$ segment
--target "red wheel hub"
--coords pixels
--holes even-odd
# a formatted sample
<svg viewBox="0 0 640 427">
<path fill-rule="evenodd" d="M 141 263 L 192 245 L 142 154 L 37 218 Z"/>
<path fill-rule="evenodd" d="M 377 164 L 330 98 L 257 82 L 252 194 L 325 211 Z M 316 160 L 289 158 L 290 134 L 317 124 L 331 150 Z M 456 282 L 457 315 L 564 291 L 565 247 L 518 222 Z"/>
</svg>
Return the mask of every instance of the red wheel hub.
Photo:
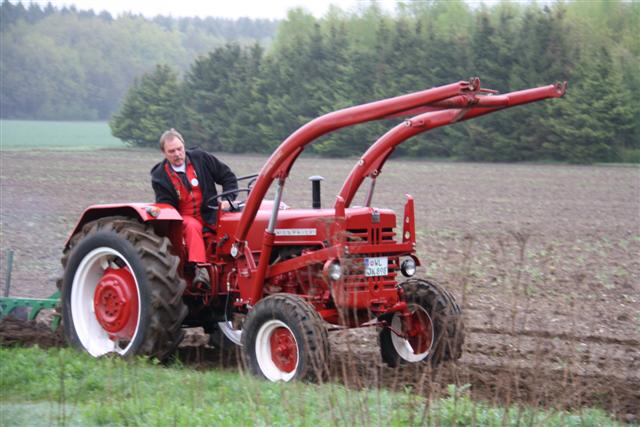
<svg viewBox="0 0 640 427">
<path fill-rule="evenodd" d="M 432 347 L 433 333 L 433 325 L 430 317 L 427 313 L 420 309 L 416 309 L 411 315 L 411 327 L 407 334 L 407 339 L 413 350 L 414 354 L 421 354 L 426 352 Z"/>
<path fill-rule="evenodd" d="M 277 368 L 284 372 L 290 373 L 296 369 L 298 358 L 298 352 L 295 339 L 291 331 L 284 327 L 277 327 L 270 337 L 271 357 Z"/>
<path fill-rule="evenodd" d="M 113 340 L 120 339 L 130 340 L 134 334 L 138 318 L 139 308 L 137 289 L 134 276 L 127 268 L 114 269 L 107 268 L 97 285 L 94 294 L 94 308 L 96 319 Z"/>
</svg>

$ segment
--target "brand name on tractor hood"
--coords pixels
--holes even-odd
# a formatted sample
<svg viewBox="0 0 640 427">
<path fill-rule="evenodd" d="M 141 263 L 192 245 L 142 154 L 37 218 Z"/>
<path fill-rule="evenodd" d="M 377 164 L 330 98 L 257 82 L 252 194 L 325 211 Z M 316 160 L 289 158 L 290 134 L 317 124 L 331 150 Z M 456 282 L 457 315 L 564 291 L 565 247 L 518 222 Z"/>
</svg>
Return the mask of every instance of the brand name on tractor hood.
<svg viewBox="0 0 640 427">
<path fill-rule="evenodd" d="M 275 234 L 278 236 L 314 236 L 317 234 L 317 230 L 314 228 L 288 228 L 284 229 L 275 229 Z"/>
</svg>

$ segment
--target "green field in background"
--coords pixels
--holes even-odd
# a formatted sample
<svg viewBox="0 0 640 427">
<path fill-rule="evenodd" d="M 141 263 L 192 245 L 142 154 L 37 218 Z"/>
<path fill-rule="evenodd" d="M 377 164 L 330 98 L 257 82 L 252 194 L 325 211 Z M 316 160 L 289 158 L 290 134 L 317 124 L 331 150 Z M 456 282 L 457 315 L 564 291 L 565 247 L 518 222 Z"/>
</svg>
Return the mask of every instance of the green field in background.
<svg viewBox="0 0 640 427">
<path fill-rule="evenodd" d="M 36 121 L 0 120 L 0 150 L 45 149 L 89 149 L 122 148 L 127 147 L 122 141 L 112 136 L 107 122 L 70 122 Z"/>
</svg>

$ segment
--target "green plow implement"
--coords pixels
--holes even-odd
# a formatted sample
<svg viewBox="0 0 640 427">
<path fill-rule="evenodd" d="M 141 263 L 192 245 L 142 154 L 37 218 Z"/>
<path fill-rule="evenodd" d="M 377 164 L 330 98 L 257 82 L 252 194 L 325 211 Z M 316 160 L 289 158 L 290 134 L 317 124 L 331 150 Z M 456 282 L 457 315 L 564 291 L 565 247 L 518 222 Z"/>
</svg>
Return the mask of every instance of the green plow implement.
<svg viewBox="0 0 640 427">
<path fill-rule="evenodd" d="M 59 306 L 60 300 L 60 291 L 56 292 L 48 298 L 9 297 L 11 282 L 11 275 L 13 264 L 13 250 L 7 250 L 7 268 L 6 272 L 4 296 L 0 297 L 0 321 L 6 317 L 11 315 L 20 320 L 35 320 L 39 313 L 44 309 L 54 309 Z M 54 332 L 59 326 L 61 317 L 58 312 L 55 312 L 51 323 L 51 328 Z"/>
<path fill-rule="evenodd" d="M 59 306 L 60 299 L 60 293 L 56 292 L 48 298 L 39 299 L 37 298 L 11 297 L 0 297 L 0 320 L 10 315 L 12 315 L 22 320 L 35 320 L 40 311 L 44 309 L 54 309 Z M 58 327 L 60 323 L 60 315 L 55 313 L 51 323 L 51 328 L 55 331 Z"/>
</svg>

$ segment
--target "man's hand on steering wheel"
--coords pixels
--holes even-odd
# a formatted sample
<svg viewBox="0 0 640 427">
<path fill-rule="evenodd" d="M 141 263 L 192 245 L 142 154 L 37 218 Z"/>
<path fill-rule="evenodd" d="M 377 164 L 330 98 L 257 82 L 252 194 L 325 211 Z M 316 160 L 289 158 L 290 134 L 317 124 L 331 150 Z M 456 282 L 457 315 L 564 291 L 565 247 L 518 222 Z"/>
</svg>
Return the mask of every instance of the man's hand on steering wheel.
<svg viewBox="0 0 640 427">
<path fill-rule="evenodd" d="M 244 188 L 246 189 L 237 189 L 229 190 L 211 197 L 207 203 L 208 207 L 214 210 L 225 210 L 238 211 L 238 204 L 233 202 L 238 193 L 245 192 L 247 193 L 251 190 Z"/>
</svg>

